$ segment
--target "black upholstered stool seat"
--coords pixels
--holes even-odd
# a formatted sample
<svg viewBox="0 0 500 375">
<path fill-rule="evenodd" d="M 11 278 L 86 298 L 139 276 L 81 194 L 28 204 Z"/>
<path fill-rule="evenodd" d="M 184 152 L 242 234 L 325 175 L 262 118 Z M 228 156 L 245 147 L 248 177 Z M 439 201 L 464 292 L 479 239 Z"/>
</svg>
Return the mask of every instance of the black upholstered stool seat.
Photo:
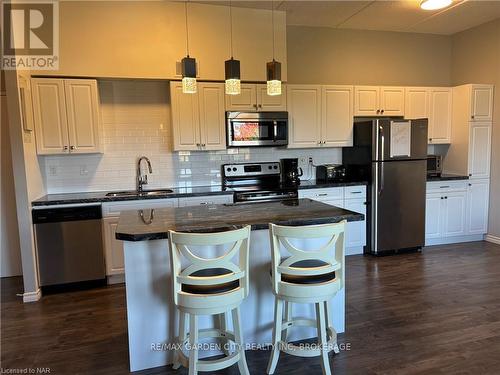
<svg viewBox="0 0 500 375">
<path fill-rule="evenodd" d="M 326 282 L 330 281 L 335 279 L 335 272 L 331 272 L 327 273 L 309 276 L 299 275 L 281 274 L 281 281 L 290 283 L 299 284 L 314 284 Z M 320 260 L 302 260 L 291 264 L 290 267 L 303 268 L 311 268 L 325 266 L 329 264 Z"/>
<path fill-rule="evenodd" d="M 226 292 L 236 289 L 240 286 L 239 280 L 235 280 L 228 282 L 219 284 L 205 285 L 200 285 L 182 284 L 181 290 L 184 292 L 194 294 L 214 294 Z M 194 272 L 189 276 L 198 277 L 208 277 L 221 276 L 226 275 L 232 273 L 232 271 L 228 269 L 224 268 L 209 268 Z"/>
</svg>

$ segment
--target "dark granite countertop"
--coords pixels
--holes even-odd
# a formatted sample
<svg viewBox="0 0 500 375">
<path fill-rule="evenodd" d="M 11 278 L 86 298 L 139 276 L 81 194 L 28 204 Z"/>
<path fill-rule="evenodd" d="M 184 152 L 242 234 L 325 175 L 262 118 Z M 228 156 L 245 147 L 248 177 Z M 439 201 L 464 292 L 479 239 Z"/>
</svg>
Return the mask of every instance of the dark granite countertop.
<svg viewBox="0 0 500 375">
<path fill-rule="evenodd" d="M 437 177 L 432 177 L 428 176 L 427 178 L 427 182 L 442 181 L 461 180 L 467 180 L 470 178 L 467 176 L 451 174 L 441 174 L 441 176 Z"/>
<path fill-rule="evenodd" d="M 32 202 L 32 206 L 43 206 L 65 204 L 96 203 L 119 201 L 139 200 L 150 199 L 165 199 L 185 197 L 205 196 L 214 195 L 229 195 L 233 194 L 232 192 L 223 190 L 221 186 L 216 185 L 214 186 L 187 187 L 170 188 L 174 192 L 160 195 L 148 196 L 133 195 L 129 196 L 106 196 L 106 194 L 111 192 L 96 192 L 72 193 L 52 194 L 46 195 Z"/>
<path fill-rule="evenodd" d="M 247 204 L 233 204 L 153 209 L 143 210 L 143 216 L 140 211 L 126 211 L 121 213 L 116 232 L 116 238 L 120 240 L 133 241 L 139 241 L 161 239 L 167 238 L 169 230 L 188 232 L 213 232 L 234 229 L 250 224 L 253 230 L 267 229 L 269 223 L 285 225 L 309 225 L 339 222 L 343 220 L 352 221 L 360 221 L 364 219 L 364 215 L 326 204 L 308 199 L 300 199 L 291 201 L 273 202 L 266 202 Z M 153 219 L 149 222 L 152 214 Z"/>
<path fill-rule="evenodd" d="M 93 192 L 71 193 L 52 194 L 46 195 L 32 202 L 32 206 L 44 206 L 66 204 L 97 203 L 120 201 L 140 200 L 149 199 L 163 199 L 189 197 L 217 195 L 232 195 L 232 191 L 223 190 L 222 186 L 217 185 L 211 186 L 183 187 L 171 188 L 174 192 L 169 194 L 149 196 L 139 196 L 135 195 L 129 196 L 106 196 L 107 192 Z M 335 187 L 359 185 L 366 185 L 366 182 L 344 182 L 328 183 L 316 182 L 314 179 L 309 181 L 302 181 L 298 188 L 305 189 Z"/>
</svg>

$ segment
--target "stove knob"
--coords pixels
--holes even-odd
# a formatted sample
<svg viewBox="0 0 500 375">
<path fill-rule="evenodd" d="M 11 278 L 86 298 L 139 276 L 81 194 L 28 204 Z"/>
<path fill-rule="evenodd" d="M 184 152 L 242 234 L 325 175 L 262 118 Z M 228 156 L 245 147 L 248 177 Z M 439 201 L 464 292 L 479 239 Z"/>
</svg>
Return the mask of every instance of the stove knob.
<svg viewBox="0 0 500 375">
<path fill-rule="evenodd" d="M 231 170 L 231 168 L 227 168 L 227 172 L 230 172 Z"/>
<path fill-rule="evenodd" d="M 274 169 L 278 169 L 278 168 L 275 164 Z"/>
<path fill-rule="evenodd" d="M 235 172 L 238 170 L 236 169 L 238 168 L 234 167 L 231 169 Z"/>
<path fill-rule="evenodd" d="M 272 169 L 272 166 L 268 166 L 268 169 Z"/>
</svg>

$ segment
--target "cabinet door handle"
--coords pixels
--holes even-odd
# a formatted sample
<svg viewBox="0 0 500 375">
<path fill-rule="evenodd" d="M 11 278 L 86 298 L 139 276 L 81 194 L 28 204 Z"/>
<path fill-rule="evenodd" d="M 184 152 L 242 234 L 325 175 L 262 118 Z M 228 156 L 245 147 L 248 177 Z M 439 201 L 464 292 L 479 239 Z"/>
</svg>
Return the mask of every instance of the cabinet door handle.
<svg viewBox="0 0 500 375">
<path fill-rule="evenodd" d="M 257 104 L 255 104 L 253 105 L 256 110 L 258 108 Z"/>
<path fill-rule="evenodd" d="M 472 174 L 467 175 L 470 177 L 472 177 Z"/>
<path fill-rule="evenodd" d="M 76 147 L 74 146 L 70 146 L 70 150 L 72 151 L 76 149 Z"/>
<path fill-rule="evenodd" d="M 380 112 L 380 110 L 377 110 L 376 113 L 379 114 Z"/>
<path fill-rule="evenodd" d="M 384 112 L 383 108 L 381 111 L 381 114 L 385 113 Z"/>
<path fill-rule="evenodd" d="M 476 117 L 473 115 L 472 114 L 471 119 L 474 119 Z"/>
<path fill-rule="evenodd" d="M 432 138 L 429 138 L 429 141 L 432 142 Z"/>
<path fill-rule="evenodd" d="M 258 108 L 262 108 L 262 105 L 260 104 L 258 104 Z"/>
<path fill-rule="evenodd" d="M 68 146 L 63 146 L 63 151 L 68 151 Z"/>
</svg>

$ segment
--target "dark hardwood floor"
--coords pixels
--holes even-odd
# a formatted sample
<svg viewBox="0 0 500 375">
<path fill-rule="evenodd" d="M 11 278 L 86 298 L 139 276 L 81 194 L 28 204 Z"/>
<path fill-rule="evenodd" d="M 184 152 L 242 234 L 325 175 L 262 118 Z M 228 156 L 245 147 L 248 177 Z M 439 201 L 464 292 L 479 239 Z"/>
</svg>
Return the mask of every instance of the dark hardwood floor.
<svg viewBox="0 0 500 375">
<path fill-rule="evenodd" d="M 338 340 L 351 348 L 331 358 L 334 374 L 500 374 L 500 246 L 484 242 L 469 243 L 426 248 L 422 254 L 407 254 L 379 258 L 359 256 L 347 257 L 347 331 Z M 125 296 L 123 286 L 106 287 L 87 291 L 45 296 L 39 303 L 24 304 L 14 294 L 22 292 L 22 280 L 18 278 L 1 279 L 1 369 L 50 368 L 52 374 L 128 374 L 128 346 L 126 324 Z M 276 374 L 321 374 L 319 358 L 304 359 L 281 354 Z M 264 351 L 246 352 L 252 374 L 265 374 L 269 352 Z M 174 371 L 167 367 L 141 372 L 141 374 L 187 374 L 185 370 Z M 237 367 L 219 372 L 225 374 L 237 374 Z"/>
</svg>

